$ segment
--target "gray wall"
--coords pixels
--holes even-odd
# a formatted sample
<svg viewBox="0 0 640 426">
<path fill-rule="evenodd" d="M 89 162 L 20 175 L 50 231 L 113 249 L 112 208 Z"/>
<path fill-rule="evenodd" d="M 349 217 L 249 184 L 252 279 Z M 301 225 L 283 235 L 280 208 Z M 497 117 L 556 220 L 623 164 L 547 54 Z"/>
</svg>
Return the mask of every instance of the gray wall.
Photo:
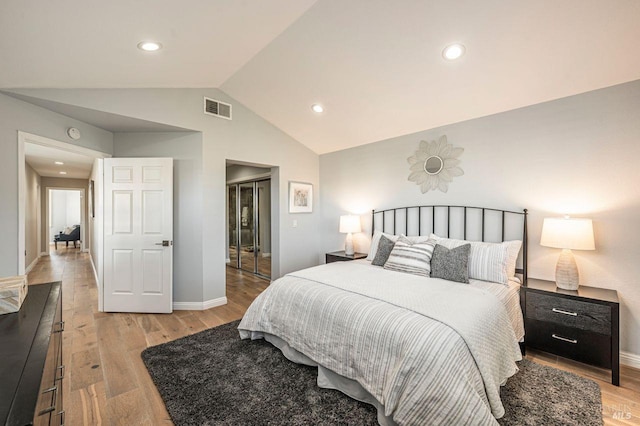
<svg viewBox="0 0 640 426">
<path fill-rule="evenodd" d="M 3 242 L 0 246 L 0 277 L 17 275 L 18 269 L 18 160 L 17 131 L 23 131 L 65 142 L 83 146 L 96 150 L 108 153 L 112 153 L 113 141 L 112 134 L 108 132 L 67 117 L 16 99 L 0 94 L 0 147 L 2 154 L 0 158 L 0 198 L 2 205 L 0 212 L 0 233 L 3 237 Z M 81 141 L 73 141 L 65 135 L 67 127 L 77 127 L 83 134 Z"/>
<path fill-rule="evenodd" d="M 174 161 L 174 268 L 173 272 L 174 302 L 203 302 L 203 246 L 202 223 L 203 219 L 202 176 L 202 134 L 197 132 L 173 133 L 157 133 L 114 133 L 114 157 L 172 157 Z"/>
<path fill-rule="evenodd" d="M 26 256 L 25 267 L 28 267 L 39 255 L 41 250 L 38 246 L 38 234 L 39 232 L 37 220 L 39 195 L 41 182 L 41 178 L 33 168 L 29 164 L 25 164 L 25 173 L 26 177 L 25 182 L 26 189 L 25 200 L 25 244 Z"/>
<path fill-rule="evenodd" d="M 203 132 L 203 222 L 202 226 L 203 244 L 203 300 L 216 299 L 225 295 L 225 238 L 226 160 L 257 164 L 266 164 L 274 166 L 272 178 L 278 182 L 278 188 L 271 193 L 278 201 L 273 207 L 272 213 L 278 220 L 278 229 L 272 226 L 272 234 L 280 237 L 272 241 L 273 276 L 278 277 L 288 272 L 317 264 L 319 238 L 317 230 L 319 216 L 318 207 L 318 189 L 319 177 L 318 156 L 310 150 L 218 89 L 23 89 L 16 92 L 64 103 Z M 287 206 L 287 189 L 289 180 L 309 182 L 315 185 L 314 214 L 289 214 Z M 203 95 L 233 104 L 233 120 L 227 120 L 205 115 L 203 111 Z M 293 219 L 297 220 L 297 228 L 292 226 Z"/>
<path fill-rule="evenodd" d="M 322 220 L 322 252 L 340 249 L 344 243 L 344 235 L 337 233 L 338 216 L 349 212 L 363 214 L 363 224 L 367 225 L 356 241 L 356 250 L 367 251 L 371 209 L 422 204 L 460 204 L 512 209 L 529 208 L 529 276 L 553 280 L 559 250 L 539 246 L 542 221 L 544 217 L 568 214 L 593 218 L 596 244 L 596 251 L 574 251 L 583 284 L 616 289 L 621 299 L 621 349 L 640 355 L 640 261 L 640 245 L 637 239 L 640 234 L 640 169 L 637 164 L 640 153 L 640 80 L 630 83 L 474 120 L 463 122 L 320 156 Z M 435 192 L 421 193 L 418 186 L 408 181 L 409 169 L 407 158 L 415 152 L 421 140 L 432 140 L 446 134 L 450 143 L 466 149 L 461 157 L 464 175 L 453 180 L 447 193 Z"/>
</svg>

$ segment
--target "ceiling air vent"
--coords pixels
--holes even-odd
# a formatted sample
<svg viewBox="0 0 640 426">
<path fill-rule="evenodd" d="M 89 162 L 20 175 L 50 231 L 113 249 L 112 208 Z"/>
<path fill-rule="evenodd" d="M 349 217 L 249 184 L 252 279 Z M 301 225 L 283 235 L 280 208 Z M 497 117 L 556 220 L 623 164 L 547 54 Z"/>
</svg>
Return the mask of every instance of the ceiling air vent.
<svg viewBox="0 0 640 426">
<path fill-rule="evenodd" d="M 204 100 L 204 113 L 210 115 L 231 120 L 232 118 L 232 106 L 229 104 L 205 97 Z"/>
</svg>

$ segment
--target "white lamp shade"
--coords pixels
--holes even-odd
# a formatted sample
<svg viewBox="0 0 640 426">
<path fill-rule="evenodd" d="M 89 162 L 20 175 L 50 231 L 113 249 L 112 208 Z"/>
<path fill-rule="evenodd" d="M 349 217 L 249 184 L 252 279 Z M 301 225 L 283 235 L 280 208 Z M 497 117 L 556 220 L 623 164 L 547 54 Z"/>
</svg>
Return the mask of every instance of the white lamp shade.
<svg viewBox="0 0 640 426">
<path fill-rule="evenodd" d="M 345 215 L 340 216 L 340 220 L 339 233 L 356 233 L 361 232 L 361 228 L 360 217 L 356 215 Z"/>
<path fill-rule="evenodd" d="M 556 248 L 578 250 L 595 250 L 594 238 L 592 220 L 588 219 L 556 218 L 545 218 L 543 224 L 540 244 L 543 246 Z"/>
</svg>

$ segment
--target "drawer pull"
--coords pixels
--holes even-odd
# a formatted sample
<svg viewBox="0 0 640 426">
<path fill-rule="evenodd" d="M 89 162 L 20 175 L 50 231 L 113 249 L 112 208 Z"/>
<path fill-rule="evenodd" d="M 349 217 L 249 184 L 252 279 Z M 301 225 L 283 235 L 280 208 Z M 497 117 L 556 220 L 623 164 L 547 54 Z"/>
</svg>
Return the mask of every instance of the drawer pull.
<svg viewBox="0 0 640 426">
<path fill-rule="evenodd" d="M 578 314 L 574 312 L 565 311 L 557 308 L 552 308 L 552 311 L 556 313 L 559 313 L 572 316 L 577 316 Z"/>
<path fill-rule="evenodd" d="M 56 371 L 60 371 L 60 377 L 56 377 L 55 380 L 55 381 L 62 380 L 64 379 L 65 367 L 64 365 L 61 365 L 57 367 Z"/>
<path fill-rule="evenodd" d="M 53 386 L 53 387 L 47 389 L 43 391 L 42 390 L 42 394 L 48 393 L 51 392 L 57 391 L 58 387 L 57 386 Z"/>
<path fill-rule="evenodd" d="M 552 334 L 552 337 L 555 339 L 563 341 L 574 344 L 577 344 L 578 341 L 575 339 L 571 339 L 556 335 L 557 334 Z"/>
<path fill-rule="evenodd" d="M 54 333 L 60 333 L 64 331 L 65 325 L 65 321 L 61 321 L 54 323 L 60 327 L 60 328 L 56 330 L 54 330 Z"/>
<path fill-rule="evenodd" d="M 40 411 L 38 414 L 38 416 L 41 416 L 45 414 L 50 413 L 54 411 L 55 411 L 56 406 L 52 406 L 50 407 L 49 407 Z"/>
</svg>

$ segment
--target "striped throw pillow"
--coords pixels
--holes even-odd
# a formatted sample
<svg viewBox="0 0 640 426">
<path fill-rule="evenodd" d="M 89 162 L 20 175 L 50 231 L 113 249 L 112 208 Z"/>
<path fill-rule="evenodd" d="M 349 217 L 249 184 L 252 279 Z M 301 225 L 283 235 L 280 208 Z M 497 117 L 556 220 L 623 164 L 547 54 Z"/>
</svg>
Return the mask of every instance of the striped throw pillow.
<svg viewBox="0 0 640 426">
<path fill-rule="evenodd" d="M 435 245 L 435 241 L 430 241 L 418 243 L 413 243 L 405 237 L 401 236 L 394 246 L 384 266 L 385 269 L 406 273 L 429 277 L 431 272 L 430 263 Z"/>
<path fill-rule="evenodd" d="M 509 279 L 515 275 L 516 263 L 522 242 L 520 241 L 509 241 L 498 243 L 470 241 L 442 238 L 432 234 L 431 237 L 435 242 L 447 248 L 452 249 L 465 244 L 471 244 L 468 267 L 469 271 L 469 278 L 499 283 L 503 284 L 507 284 Z"/>
</svg>

